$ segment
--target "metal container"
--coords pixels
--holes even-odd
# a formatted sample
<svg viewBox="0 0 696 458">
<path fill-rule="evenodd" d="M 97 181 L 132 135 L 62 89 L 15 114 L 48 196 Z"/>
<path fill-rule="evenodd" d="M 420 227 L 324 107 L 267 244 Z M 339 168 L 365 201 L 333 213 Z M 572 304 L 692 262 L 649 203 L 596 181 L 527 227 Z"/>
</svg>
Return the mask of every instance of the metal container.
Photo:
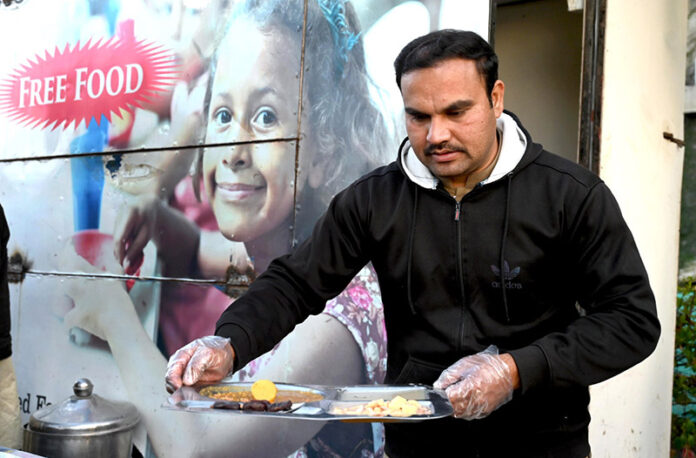
<svg viewBox="0 0 696 458">
<path fill-rule="evenodd" d="M 139 420 L 139 415 L 133 404 L 110 401 L 92 393 L 93 386 L 89 379 L 84 378 L 76 381 L 73 387 L 74 395 L 62 402 L 39 410 L 30 416 L 30 421 L 24 432 L 23 447 L 25 451 L 52 458 L 71 457 L 107 457 L 120 458 L 131 457 L 133 431 Z"/>
</svg>

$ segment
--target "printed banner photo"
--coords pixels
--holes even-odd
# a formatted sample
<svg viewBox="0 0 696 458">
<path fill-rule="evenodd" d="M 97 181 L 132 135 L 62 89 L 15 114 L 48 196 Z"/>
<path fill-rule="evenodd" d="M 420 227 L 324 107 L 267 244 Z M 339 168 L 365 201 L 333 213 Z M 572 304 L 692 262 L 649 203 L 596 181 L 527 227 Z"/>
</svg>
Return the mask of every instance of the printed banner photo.
<svg viewBox="0 0 696 458">
<path fill-rule="evenodd" d="M 11 287 L 13 354 L 23 424 L 40 408 L 66 399 L 78 377 L 90 377 L 99 396 L 134 403 L 142 418 L 134 443 L 145 456 L 229 456 L 230 446 L 241 456 L 382 456 L 384 434 L 379 424 L 321 424 L 213 415 L 182 415 L 160 408 L 167 398 L 164 382 L 167 358 L 188 342 L 213 333 L 216 320 L 274 260 L 306 238 L 334 195 L 365 173 L 396 158 L 396 148 L 405 135 L 401 97 L 394 81 L 393 59 L 411 39 L 438 28 L 460 27 L 488 35 L 490 1 L 312 0 L 30 0 L 0 12 L 0 31 L 14 38 L 0 49 L 0 197 L 11 231 L 9 254 L 24 273 Z M 374 270 L 367 264 L 340 295 L 328 302 L 323 313 L 302 323 L 275 348 L 235 373 L 237 380 L 269 379 L 289 383 L 333 384 L 337 366 L 353 378 L 339 381 L 347 385 L 383 382 L 387 355 L 382 302 Z"/>
</svg>

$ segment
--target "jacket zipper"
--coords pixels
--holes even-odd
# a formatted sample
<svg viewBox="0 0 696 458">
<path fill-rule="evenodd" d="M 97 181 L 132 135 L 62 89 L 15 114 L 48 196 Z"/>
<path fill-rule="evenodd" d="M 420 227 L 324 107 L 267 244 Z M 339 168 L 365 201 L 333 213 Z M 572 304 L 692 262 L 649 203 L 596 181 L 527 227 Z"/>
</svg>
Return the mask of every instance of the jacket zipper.
<svg viewBox="0 0 696 458">
<path fill-rule="evenodd" d="M 466 301 L 465 300 L 465 291 L 463 277 L 462 247 L 461 236 L 461 222 L 460 218 L 461 214 L 461 202 L 456 200 L 455 215 L 454 221 L 455 220 L 457 227 L 457 257 L 459 269 L 459 278 L 462 310 L 461 308 L 460 333 L 458 345 L 458 350 L 461 352 L 464 333 L 465 323 L 464 309 Z"/>
</svg>

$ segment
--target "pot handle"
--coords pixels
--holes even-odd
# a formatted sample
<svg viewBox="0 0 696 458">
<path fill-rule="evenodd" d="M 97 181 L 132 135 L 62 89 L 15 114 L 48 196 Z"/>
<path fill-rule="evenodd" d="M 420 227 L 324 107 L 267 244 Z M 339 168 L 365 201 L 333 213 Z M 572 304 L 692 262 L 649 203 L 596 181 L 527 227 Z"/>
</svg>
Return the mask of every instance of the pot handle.
<svg viewBox="0 0 696 458">
<path fill-rule="evenodd" d="M 91 396 L 93 389 L 93 384 L 89 379 L 85 378 L 80 378 L 74 383 L 73 388 L 74 394 L 79 397 L 87 397 Z"/>
</svg>

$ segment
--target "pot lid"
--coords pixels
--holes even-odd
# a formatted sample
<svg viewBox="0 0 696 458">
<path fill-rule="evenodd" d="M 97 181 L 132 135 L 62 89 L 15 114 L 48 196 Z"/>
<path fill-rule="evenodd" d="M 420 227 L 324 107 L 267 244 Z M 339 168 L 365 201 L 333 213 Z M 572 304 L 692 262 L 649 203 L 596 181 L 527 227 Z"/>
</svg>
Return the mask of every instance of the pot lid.
<svg viewBox="0 0 696 458">
<path fill-rule="evenodd" d="M 44 432 L 82 435 L 84 434 L 110 432 L 133 428 L 139 420 L 139 415 L 135 407 L 131 403 L 110 401 L 92 393 L 93 385 L 89 379 L 83 378 L 77 380 L 73 386 L 74 395 L 58 404 L 48 406 L 35 412 L 30 416 L 29 425 L 31 430 Z"/>
</svg>

